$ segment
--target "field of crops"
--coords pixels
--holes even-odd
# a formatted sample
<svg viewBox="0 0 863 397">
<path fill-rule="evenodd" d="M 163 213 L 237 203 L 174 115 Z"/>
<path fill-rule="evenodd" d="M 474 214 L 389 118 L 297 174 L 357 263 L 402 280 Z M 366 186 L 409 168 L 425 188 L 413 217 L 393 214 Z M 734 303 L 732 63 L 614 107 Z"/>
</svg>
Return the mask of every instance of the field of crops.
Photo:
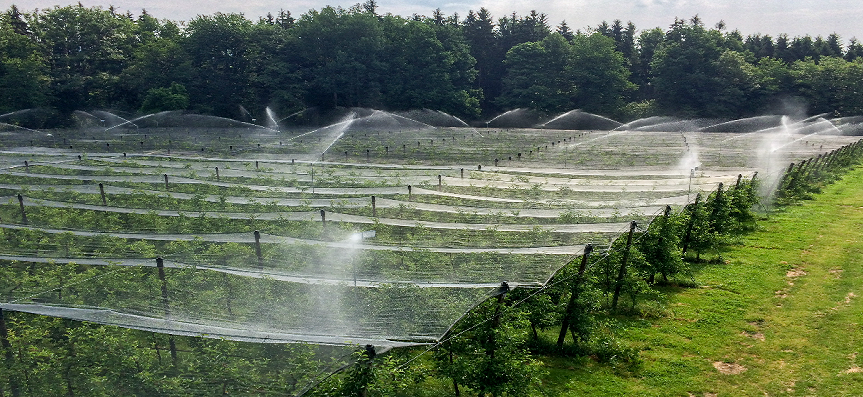
<svg viewBox="0 0 863 397">
<path fill-rule="evenodd" d="M 767 188 L 792 161 L 813 157 L 858 139 L 808 127 L 771 129 L 752 133 L 566 130 L 434 127 L 379 111 L 367 117 L 349 119 L 324 128 L 282 130 L 249 125 L 211 125 L 189 118 L 184 125 L 138 125 L 131 123 L 47 131 L 8 127 L 0 132 L 0 264 L 0 308 L 180 335 L 201 335 L 256 342 L 305 342 L 340 345 L 365 344 L 388 347 L 434 343 L 470 308 L 487 298 L 505 281 L 511 287 L 539 287 L 589 243 L 600 248 L 627 230 L 632 219 L 644 225 L 668 205 L 679 209 L 697 194 L 757 173 Z"/>
</svg>

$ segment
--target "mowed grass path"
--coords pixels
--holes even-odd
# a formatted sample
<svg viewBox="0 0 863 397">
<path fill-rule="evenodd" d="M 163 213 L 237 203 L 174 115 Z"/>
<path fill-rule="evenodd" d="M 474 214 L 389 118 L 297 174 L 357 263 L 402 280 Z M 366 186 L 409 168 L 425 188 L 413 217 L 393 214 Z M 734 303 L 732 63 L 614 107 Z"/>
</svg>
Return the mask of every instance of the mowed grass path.
<svg viewBox="0 0 863 397">
<path fill-rule="evenodd" d="M 645 320 L 621 319 L 626 329 L 618 334 L 627 343 L 642 347 L 642 365 L 635 370 L 619 369 L 591 362 L 572 363 L 562 360 L 546 360 L 549 375 L 544 381 L 548 395 L 581 396 L 587 395 L 704 396 L 863 396 L 863 224 L 863 168 L 857 168 L 811 200 L 786 208 L 759 221 L 759 230 L 748 234 L 723 250 L 724 265 L 707 265 L 694 273 L 698 288 L 664 288 L 664 310 L 658 310 L 660 319 Z"/>
</svg>

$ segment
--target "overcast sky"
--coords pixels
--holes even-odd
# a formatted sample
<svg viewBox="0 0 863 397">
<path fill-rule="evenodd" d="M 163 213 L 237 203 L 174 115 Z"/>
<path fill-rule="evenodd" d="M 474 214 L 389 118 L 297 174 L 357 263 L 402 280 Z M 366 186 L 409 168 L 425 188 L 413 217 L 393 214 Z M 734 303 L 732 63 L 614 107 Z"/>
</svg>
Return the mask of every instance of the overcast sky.
<svg viewBox="0 0 863 397">
<path fill-rule="evenodd" d="M 853 37 L 863 40 L 863 0 L 714 0 L 537 0 L 533 1 L 511 0 L 378 0 L 379 13 L 390 13 L 407 17 L 413 14 L 429 15 L 438 7 L 447 15 L 457 13 L 463 18 L 469 10 L 488 9 L 496 19 L 514 12 L 526 16 L 532 9 L 547 14 L 552 25 L 556 26 L 564 19 L 573 30 L 596 26 L 604 20 L 610 23 L 615 19 L 633 22 L 639 30 L 656 27 L 667 28 L 676 17 L 688 19 L 697 13 L 709 28 L 722 19 L 729 29 L 738 29 L 745 35 L 756 33 L 775 35 L 786 33 L 792 37 L 806 34 L 826 36 L 834 32 L 840 35 L 845 43 Z M 252 21 L 270 12 L 274 14 L 280 9 L 289 10 L 295 18 L 311 9 L 319 9 L 328 5 L 347 7 L 362 1 L 305 0 L 81 0 L 82 5 L 107 7 L 112 4 L 121 12 L 130 11 L 136 16 L 145 8 L 152 16 L 178 21 L 191 19 L 200 14 L 227 13 L 242 13 Z M 0 0 L 0 3 L 15 4 L 21 9 L 27 11 L 77 3 L 71 0 Z"/>
</svg>

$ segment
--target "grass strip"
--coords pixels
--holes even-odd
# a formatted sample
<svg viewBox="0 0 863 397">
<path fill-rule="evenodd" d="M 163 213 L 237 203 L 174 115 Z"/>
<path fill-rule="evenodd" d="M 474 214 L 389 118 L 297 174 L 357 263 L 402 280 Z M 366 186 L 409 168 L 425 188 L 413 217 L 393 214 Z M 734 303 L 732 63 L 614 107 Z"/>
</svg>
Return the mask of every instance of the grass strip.
<svg viewBox="0 0 863 397">
<path fill-rule="evenodd" d="M 721 264 L 704 266 L 695 273 L 696 288 L 662 287 L 664 304 L 653 319 L 619 318 L 623 327 L 619 334 L 623 341 L 641 348 L 641 363 L 636 369 L 597 364 L 593 360 L 552 358 L 544 359 L 549 374 L 544 380 L 546 395 L 569 396 L 603 395 L 680 396 L 745 396 L 784 395 L 863 396 L 863 232 L 863 168 L 858 167 L 809 201 L 786 207 L 759 221 L 759 229 L 742 237 L 723 248 Z"/>
</svg>

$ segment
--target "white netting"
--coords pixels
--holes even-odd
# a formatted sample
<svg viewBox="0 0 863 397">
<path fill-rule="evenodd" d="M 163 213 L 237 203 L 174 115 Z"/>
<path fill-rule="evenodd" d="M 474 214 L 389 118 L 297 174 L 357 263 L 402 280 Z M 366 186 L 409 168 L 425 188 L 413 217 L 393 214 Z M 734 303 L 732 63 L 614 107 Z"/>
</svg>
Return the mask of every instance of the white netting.
<svg viewBox="0 0 863 397">
<path fill-rule="evenodd" d="M 638 121 L 611 131 L 553 130 L 553 126 L 616 124 L 579 112 L 562 115 L 535 129 L 472 129 L 451 116 L 426 110 L 398 115 L 377 111 L 351 110 L 339 121 L 323 128 L 282 130 L 203 116 L 162 113 L 106 126 L 48 132 L 14 128 L 0 134 L 0 232 L 5 243 L 0 250 L 2 308 L 182 335 L 206 335 L 246 341 L 396 346 L 434 343 L 469 309 L 490 295 L 499 284 L 540 286 L 589 243 L 603 245 L 627 230 L 629 220 L 648 221 L 667 205 L 682 206 L 700 192 L 757 172 L 767 187 L 793 161 L 831 151 L 857 138 L 838 134 L 858 127 L 849 120 L 835 125 L 821 118 L 794 122 L 778 116 L 722 124 L 661 118 Z M 534 115 L 513 112 L 488 125 L 498 125 L 512 118 L 535 126 Z M 161 277 L 155 257 L 164 258 Z"/>
</svg>

